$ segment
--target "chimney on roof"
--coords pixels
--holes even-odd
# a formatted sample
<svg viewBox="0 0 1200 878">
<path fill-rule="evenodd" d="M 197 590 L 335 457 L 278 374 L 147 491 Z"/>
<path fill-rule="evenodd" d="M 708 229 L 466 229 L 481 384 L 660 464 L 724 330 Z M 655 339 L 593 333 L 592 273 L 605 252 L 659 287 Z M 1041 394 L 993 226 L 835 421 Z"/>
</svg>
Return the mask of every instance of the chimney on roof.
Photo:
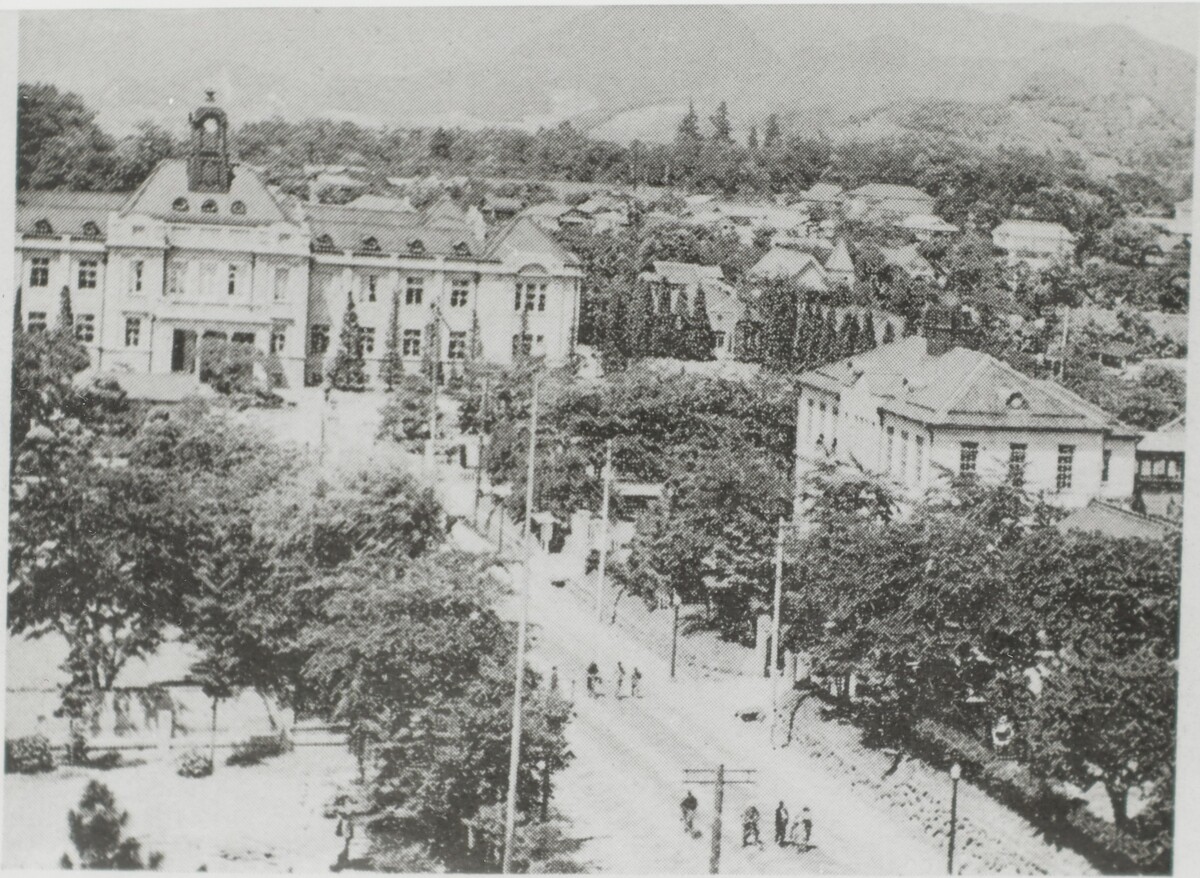
<svg viewBox="0 0 1200 878">
<path fill-rule="evenodd" d="M 970 311 L 956 303 L 951 305 L 927 304 L 922 322 L 927 348 L 927 353 L 931 356 L 940 356 L 955 347 L 976 347 L 978 329 L 973 322 Z"/>
</svg>

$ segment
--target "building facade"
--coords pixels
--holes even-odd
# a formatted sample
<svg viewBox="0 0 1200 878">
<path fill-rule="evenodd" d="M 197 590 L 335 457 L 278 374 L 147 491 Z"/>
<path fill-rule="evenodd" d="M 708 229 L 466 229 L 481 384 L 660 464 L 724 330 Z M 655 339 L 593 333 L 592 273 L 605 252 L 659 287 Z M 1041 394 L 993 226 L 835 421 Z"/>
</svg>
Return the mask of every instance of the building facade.
<svg viewBox="0 0 1200 878">
<path fill-rule="evenodd" d="M 801 374 L 797 434 L 797 475 L 802 484 L 806 474 L 819 465 L 838 462 L 860 467 L 889 481 L 901 495 L 914 499 L 963 477 L 989 483 L 1008 483 L 1061 506 L 1079 507 L 1096 498 L 1129 500 L 1134 492 L 1135 450 L 1140 434 L 1054 382 L 1031 379 L 986 354 L 956 344 L 952 327 L 942 327 L 933 320 L 925 337 L 915 336 Z"/>
<path fill-rule="evenodd" d="M 26 327 L 49 327 L 57 319 L 61 289 L 70 291 L 77 335 L 99 371 L 200 372 L 207 338 L 245 344 L 260 352 L 287 386 L 319 383 L 336 350 L 348 300 L 353 299 L 361 329 L 360 344 L 373 380 L 383 360 L 394 296 L 398 298 L 402 357 L 414 366 L 426 359 L 430 343 L 437 345 L 436 359 L 453 369 L 478 350 L 489 362 L 508 363 L 518 351 L 545 356 L 549 363 L 565 363 L 574 350 L 581 277 L 577 259 L 531 221 L 518 218 L 485 237 L 479 223 L 446 198 L 424 211 L 305 204 L 279 197 L 255 171 L 232 161 L 228 144 L 228 117 L 210 98 L 190 116 L 191 134 L 187 158 L 163 160 L 133 195 L 30 191 L 19 196 L 15 263 Z"/>
</svg>

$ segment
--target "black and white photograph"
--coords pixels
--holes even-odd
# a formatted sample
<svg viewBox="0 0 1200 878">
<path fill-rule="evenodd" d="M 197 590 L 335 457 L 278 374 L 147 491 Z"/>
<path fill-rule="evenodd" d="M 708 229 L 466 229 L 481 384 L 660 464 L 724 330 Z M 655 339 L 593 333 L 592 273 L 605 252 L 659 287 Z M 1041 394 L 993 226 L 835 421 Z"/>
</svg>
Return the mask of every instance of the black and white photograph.
<svg viewBox="0 0 1200 878">
<path fill-rule="evenodd" d="M 960 875 L 1171 875 L 1200 866 L 1175 840 L 1190 837 L 1188 697 L 1197 664 L 1182 582 L 1199 564 L 1184 507 L 1193 177 L 1200 4 L 1086 3 L 34 8 L 13 13 L 2 103 L 3 237 L 13 235 L 0 348 L 9 443 L 1 869 L 51 871 Z"/>
</svg>

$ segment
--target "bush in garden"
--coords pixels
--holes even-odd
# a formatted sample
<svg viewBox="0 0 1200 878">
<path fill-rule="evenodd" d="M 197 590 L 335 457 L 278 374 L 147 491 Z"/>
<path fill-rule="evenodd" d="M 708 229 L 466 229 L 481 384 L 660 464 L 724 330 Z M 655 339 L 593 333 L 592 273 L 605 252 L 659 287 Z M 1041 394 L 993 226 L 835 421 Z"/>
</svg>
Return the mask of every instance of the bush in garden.
<svg viewBox="0 0 1200 878">
<path fill-rule="evenodd" d="M 208 755 L 199 750 L 193 749 L 184 753 L 179 762 L 177 774 L 184 777 L 193 778 L 202 778 L 211 775 L 213 768 L 212 761 Z"/>
<path fill-rule="evenodd" d="M 284 735 L 253 736 L 246 741 L 234 745 L 233 752 L 227 760 L 227 765 L 234 766 L 246 766 L 258 764 L 268 758 L 284 754 L 292 749 L 291 744 Z"/>
<path fill-rule="evenodd" d="M 5 773 L 32 774 L 48 772 L 56 766 L 49 741 L 44 735 L 34 734 L 5 741 Z"/>
<path fill-rule="evenodd" d="M 157 869 L 163 860 L 162 853 L 151 852 L 147 860 L 143 860 L 140 842 L 135 838 L 122 836 L 129 817 L 128 813 L 119 809 L 112 793 L 103 783 L 93 780 L 88 783 L 79 803 L 78 810 L 71 810 L 68 815 L 69 836 L 78 854 L 81 868 L 133 870 Z M 65 854 L 60 863 L 64 868 L 72 868 L 69 856 Z"/>
</svg>

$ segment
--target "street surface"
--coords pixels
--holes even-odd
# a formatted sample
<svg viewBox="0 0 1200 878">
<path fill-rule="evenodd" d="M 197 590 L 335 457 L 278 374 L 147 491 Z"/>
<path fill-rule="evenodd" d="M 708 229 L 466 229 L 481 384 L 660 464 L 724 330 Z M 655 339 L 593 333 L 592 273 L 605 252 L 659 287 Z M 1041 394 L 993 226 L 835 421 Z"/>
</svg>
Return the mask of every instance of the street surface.
<svg viewBox="0 0 1200 878">
<path fill-rule="evenodd" d="M 534 559 L 529 605 L 532 640 L 529 662 L 547 678 L 556 666 L 564 693 L 574 696 L 576 715 L 567 732 L 575 760 L 555 778 L 554 806 L 572 822 L 572 835 L 587 840 L 578 856 L 595 870 L 623 873 L 700 873 L 708 871 L 713 805 L 712 786 L 690 786 L 700 803 L 696 824 L 702 837 L 690 838 L 683 831 L 678 805 L 687 790 L 684 768 L 755 768 L 756 785 L 726 787 L 721 868 L 723 872 L 795 873 L 938 874 L 946 869 L 949 779 L 913 761 L 885 783 L 846 728 L 829 737 L 822 720 L 788 748 L 771 748 L 768 680 L 752 677 L 698 677 L 685 670 L 672 682 L 667 662 L 636 643 L 620 628 L 595 620 L 591 604 L 549 584 L 544 559 Z M 1023 819 L 966 782 L 960 784 L 956 873 L 1094 873 L 1084 858 L 1046 842 Z M 372 443 L 381 395 L 344 396 L 329 416 L 326 463 L 349 465 L 365 458 L 394 459 L 435 480 L 447 512 L 471 520 L 474 474 L 443 464 L 432 471 L 418 455 L 400 454 Z M 813 849 L 805 852 L 773 845 L 773 811 L 782 799 L 793 816 L 809 806 L 814 820 Z M 612 687 L 617 661 L 642 672 L 642 698 L 614 698 Z M 297 428 L 320 403 L 312 396 L 280 424 L 282 436 L 311 445 L 316 436 L 299 436 Z M 762 847 L 741 847 L 741 812 L 752 801 L 759 810 Z M 593 660 L 601 667 L 604 697 L 588 699 L 584 685 L 585 669 Z M 762 711 L 763 721 L 746 723 L 736 715 L 747 708 Z M 510 522 L 505 535 L 520 531 Z"/>
</svg>

